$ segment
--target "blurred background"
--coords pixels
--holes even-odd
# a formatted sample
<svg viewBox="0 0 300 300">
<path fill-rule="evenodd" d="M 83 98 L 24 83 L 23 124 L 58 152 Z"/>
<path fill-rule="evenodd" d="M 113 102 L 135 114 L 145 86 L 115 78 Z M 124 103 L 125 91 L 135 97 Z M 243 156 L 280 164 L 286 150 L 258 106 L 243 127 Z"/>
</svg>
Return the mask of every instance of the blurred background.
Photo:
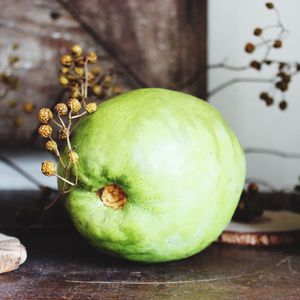
<svg viewBox="0 0 300 300">
<path fill-rule="evenodd" d="M 85 49 L 94 51 L 99 55 L 101 68 L 105 71 L 113 73 L 116 85 L 123 91 L 141 87 L 162 87 L 184 91 L 206 100 L 219 109 L 236 134 L 247 151 L 248 181 L 257 183 L 262 191 L 294 193 L 298 189 L 300 128 L 298 113 L 300 106 L 299 98 L 300 82 L 297 76 L 300 37 L 298 12 L 300 8 L 300 2 L 296 0 L 285 1 L 281 0 L 273 1 L 275 7 L 266 7 L 266 2 L 259 0 L 229 0 L 225 1 L 213 0 L 204 1 L 190 0 L 141 1 L 135 0 L 120 1 L 96 0 L 86 1 L 72 0 L 1 0 L 0 5 L 1 40 L 0 51 L 1 94 L 0 101 L 0 189 L 3 195 L 11 190 L 26 191 L 40 190 L 38 185 L 56 189 L 56 179 L 43 176 L 40 171 L 41 162 L 52 157 L 43 148 L 42 140 L 37 135 L 38 122 L 35 116 L 41 107 L 52 107 L 64 97 L 64 88 L 59 85 L 60 69 L 59 59 L 74 44 L 79 44 Z M 283 72 L 283 76 L 289 76 L 289 80 L 282 80 L 288 87 L 277 86 L 280 79 L 279 72 Z M 99 97 L 99 101 L 104 101 L 111 95 L 104 91 Z M 254 46 L 255 51 L 245 49 L 247 44 Z M 16 166 L 29 173 L 23 176 Z M 260 99 L 262 93 L 267 93 L 268 99 Z M 278 39 L 281 45 L 273 46 Z M 254 33 L 257 28 L 263 31 Z"/>
<path fill-rule="evenodd" d="M 116 79 L 113 88 L 118 87 L 123 91 L 141 87 L 163 87 L 182 90 L 206 98 L 206 75 L 207 53 L 206 32 L 207 24 L 206 1 L 139 1 L 135 0 L 125 1 L 110 1 L 104 0 L 94 1 L 72 1 L 60 0 L 56 1 L 30 0 L 5 0 L 0 2 L 1 28 L 1 58 L 2 86 L 0 132 L 1 155 L 14 162 L 42 184 L 56 188 L 55 179 L 42 177 L 40 170 L 40 162 L 49 156 L 46 152 L 39 150 L 44 147 L 41 138 L 37 136 L 38 121 L 36 115 L 41 107 L 51 107 L 64 98 L 64 89 L 59 85 L 60 67 L 60 57 L 68 51 L 71 45 L 78 44 L 88 51 L 95 51 L 100 59 L 100 65 L 104 72 L 112 72 Z M 0 190 L 30 190 L 38 188 L 10 166 L 0 163 Z M 109 98 L 110 94 L 103 91 L 99 100 Z"/>
</svg>

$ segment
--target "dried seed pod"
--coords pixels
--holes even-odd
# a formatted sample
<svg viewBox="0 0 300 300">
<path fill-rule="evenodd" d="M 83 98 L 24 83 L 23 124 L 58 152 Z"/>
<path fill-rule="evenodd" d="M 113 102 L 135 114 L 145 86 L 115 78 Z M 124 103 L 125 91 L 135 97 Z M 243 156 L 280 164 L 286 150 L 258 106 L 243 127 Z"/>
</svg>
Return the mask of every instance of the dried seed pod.
<svg viewBox="0 0 300 300">
<path fill-rule="evenodd" d="M 81 105 L 81 104 L 79 100 L 75 98 L 72 98 L 68 100 L 68 105 L 70 109 L 73 113 L 76 113 L 80 111 L 82 106 Z"/>
<path fill-rule="evenodd" d="M 85 60 L 83 56 L 79 56 L 75 58 L 75 65 L 78 67 L 83 67 L 85 63 Z"/>
<path fill-rule="evenodd" d="M 280 63 L 279 63 L 278 67 L 279 71 L 283 70 L 286 65 L 286 63 L 282 62 Z"/>
<path fill-rule="evenodd" d="M 70 92 L 70 96 L 73 98 L 79 98 L 81 95 L 80 89 L 77 87 L 73 87 Z"/>
<path fill-rule="evenodd" d="M 68 74 L 69 72 L 69 68 L 67 67 L 61 67 L 60 70 L 61 74 Z"/>
<path fill-rule="evenodd" d="M 73 61 L 73 59 L 71 55 L 66 55 L 68 54 L 62 56 L 60 61 L 61 63 L 61 65 L 66 66 L 71 66 L 71 65 Z"/>
<path fill-rule="evenodd" d="M 280 40 L 275 40 L 273 44 L 273 47 L 276 48 L 281 48 L 282 46 L 282 41 Z"/>
<path fill-rule="evenodd" d="M 254 60 L 250 62 L 250 65 L 251 67 L 256 69 L 259 70 L 261 69 L 261 63 L 257 61 Z"/>
<path fill-rule="evenodd" d="M 122 90 L 120 86 L 119 85 L 115 85 L 113 88 L 113 93 L 116 95 L 118 95 L 122 93 Z"/>
<path fill-rule="evenodd" d="M 82 54 L 83 50 L 81 46 L 77 44 L 73 45 L 71 48 L 71 52 L 76 56 L 80 56 Z"/>
<path fill-rule="evenodd" d="M 282 78 L 284 82 L 289 83 L 291 80 L 291 75 L 286 74 L 283 78 Z"/>
<path fill-rule="evenodd" d="M 74 70 L 74 71 L 78 76 L 83 77 L 85 72 L 84 73 L 84 69 L 79 67 L 75 67 Z"/>
<path fill-rule="evenodd" d="M 96 102 L 91 102 L 93 103 L 88 103 L 85 108 L 88 113 L 92 113 L 96 111 L 97 110 L 97 106 Z"/>
<path fill-rule="evenodd" d="M 54 162 L 45 160 L 46 161 L 42 162 L 41 169 L 42 173 L 46 176 L 52 176 L 56 174 L 56 164 Z"/>
<path fill-rule="evenodd" d="M 260 99 L 265 100 L 269 98 L 269 96 L 267 92 L 262 92 L 260 95 Z"/>
<path fill-rule="evenodd" d="M 58 136 L 59 140 L 63 140 L 67 139 L 67 138 L 69 134 L 69 133 L 68 129 L 64 127 L 65 128 L 61 128 L 58 132 Z"/>
<path fill-rule="evenodd" d="M 274 98 L 272 97 L 268 97 L 265 101 L 265 102 L 267 106 L 271 106 L 274 102 Z"/>
<path fill-rule="evenodd" d="M 22 108 L 25 113 L 32 113 L 35 107 L 35 105 L 31 102 L 26 102 L 24 103 Z"/>
<path fill-rule="evenodd" d="M 286 73 L 281 71 L 282 72 L 280 72 L 276 75 L 281 78 L 283 82 L 288 83 L 291 81 L 291 77 L 290 75 Z"/>
<path fill-rule="evenodd" d="M 1 76 L 0 80 L 5 84 L 11 88 L 13 90 L 17 89 L 19 84 L 19 80 L 16 76 L 10 75 L 8 75 L 4 73 L 2 73 Z"/>
<path fill-rule="evenodd" d="M 96 66 L 93 66 L 90 70 L 91 73 L 96 76 L 100 74 L 101 72 L 102 71 L 100 66 L 98 65 L 94 65 Z"/>
<path fill-rule="evenodd" d="M 248 53 L 250 53 L 254 52 L 255 48 L 254 44 L 251 43 L 247 43 L 245 46 L 245 51 Z"/>
<path fill-rule="evenodd" d="M 285 110 L 287 107 L 287 102 L 284 100 L 283 100 L 279 103 L 279 107 L 281 110 Z"/>
<path fill-rule="evenodd" d="M 18 56 L 12 55 L 13 56 L 9 56 L 9 63 L 11 66 L 17 63 L 20 59 Z"/>
<path fill-rule="evenodd" d="M 106 75 L 103 80 L 104 84 L 104 86 L 108 87 L 110 85 L 112 81 L 112 76 L 108 75 Z"/>
<path fill-rule="evenodd" d="M 45 147 L 48 151 L 55 152 L 56 152 L 58 148 L 57 147 L 57 143 L 55 141 L 51 140 L 50 140 L 46 142 Z"/>
<path fill-rule="evenodd" d="M 59 103 L 55 105 L 54 109 L 58 115 L 63 116 L 67 114 L 68 110 L 67 105 L 64 103 Z"/>
<path fill-rule="evenodd" d="M 90 52 L 88 53 L 86 58 L 88 63 L 96 63 L 97 59 L 97 56 L 95 52 Z"/>
<path fill-rule="evenodd" d="M 77 165 L 79 158 L 78 154 L 74 151 L 70 151 L 68 154 L 69 158 L 74 165 Z"/>
<path fill-rule="evenodd" d="M 264 60 L 264 63 L 267 65 L 271 65 L 272 63 L 272 61 L 270 60 Z"/>
<path fill-rule="evenodd" d="M 90 72 L 89 72 L 87 76 L 87 79 L 89 83 L 93 83 L 92 82 L 95 78 L 94 74 Z"/>
<path fill-rule="evenodd" d="M 281 90 L 283 92 L 287 90 L 288 88 L 288 83 L 284 81 L 278 81 L 275 85 L 277 89 Z"/>
<path fill-rule="evenodd" d="M 76 81 L 77 81 L 77 76 L 74 75 L 69 73 L 69 74 L 66 75 L 66 76 L 69 81 L 69 83 Z"/>
<path fill-rule="evenodd" d="M 41 137 L 48 138 L 51 136 L 52 132 L 52 127 L 50 125 L 46 124 L 45 125 L 41 125 L 38 130 L 38 132 Z"/>
<path fill-rule="evenodd" d="M 14 119 L 14 123 L 15 127 L 19 128 L 24 124 L 24 120 L 22 116 L 18 116 Z"/>
<path fill-rule="evenodd" d="M 62 86 L 67 86 L 69 83 L 69 79 L 65 76 L 60 76 L 59 81 Z"/>
<path fill-rule="evenodd" d="M 255 193 L 259 192 L 259 188 L 257 184 L 255 183 L 250 183 L 248 186 L 247 191 L 250 192 Z"/>
<path fill-rule="evenodd" d="M 93 93 L 97 96 L 101 96 L 101 95 L 103 91 L 101 86 L 99 85 L 94 85 L 92 89 Z"/>
<path fill-rule="evenodd" d="M 234 215 L 233 220 L 235 220 L 241 222 L 248 222 L 254 219 L 254 218 L 262 216 L 263 212 L 263 209 L 261 204 L 255 201 L 252 201 L 252 197 L 251 196 L 252 192 L 247 191 L 243 191 L 242 195 L 237 208 Z"/>
<path fill-rule="evenodd" d="M 254 35 L 256 36 L 260 36 L 262 32 L 262 29 L 260 28 L 255 28 L 253 32 Z"/>
<path fill-rule="evenodd" d="M 47 108 L 43 108 L 39 110 L 38 115 L 38 120 L 42 123 L 46 124 L 53 119 L 53 114 L 51 110 Z"/>
</svg>

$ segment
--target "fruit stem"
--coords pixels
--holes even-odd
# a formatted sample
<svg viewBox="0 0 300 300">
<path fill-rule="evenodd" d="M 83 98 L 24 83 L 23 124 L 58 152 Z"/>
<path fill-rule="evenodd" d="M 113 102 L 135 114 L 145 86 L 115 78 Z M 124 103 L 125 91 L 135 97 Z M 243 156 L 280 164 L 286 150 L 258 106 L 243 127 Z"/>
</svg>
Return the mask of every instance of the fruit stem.
<svg viewBox="0 0 300 300">
<path fill-rule="evenodd" d="M 110 207 L 114 209 L 123 208 L 125 204 L 127 201 L 127 196 L 126 194 L 120 186 L 116 184 L 109 184 L 102 187 L 104 188 L 99 189 L 96 193 L 103 202 L 105 206 Z"/>
</svg>

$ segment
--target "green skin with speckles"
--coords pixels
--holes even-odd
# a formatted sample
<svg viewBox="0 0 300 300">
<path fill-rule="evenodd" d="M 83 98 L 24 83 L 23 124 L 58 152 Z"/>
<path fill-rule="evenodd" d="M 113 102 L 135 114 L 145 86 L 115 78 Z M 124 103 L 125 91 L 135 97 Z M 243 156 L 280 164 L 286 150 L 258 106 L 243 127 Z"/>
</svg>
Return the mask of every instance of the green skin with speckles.
<svg viewBox="0 0 300 300">
<path fill-rule="evenodd" d="M 131 91 L 116 97 L 99 105 L 96 112 L 80 120 L 72 135 L 71 142 L 79 156 L 78 169 L 78 184 L 66 196 L 65 205 L 78 231 L 100 250 L 130 260 L 152 263 L 177 260 L 188 257 L 200 251 L 216 240 L 231 219 L 239 200 L 245 178 L 245 160 L 243 151 L 236 137 L 217 110 L 204 101 L 186 94 L 165 89 L 150 88 Z M 115 209 L 105 206 L 96 192 L 111 182 L 119 185 L 127 195 L 127 201 L 124 208 Z M 71 180 L 75 178 L 74 166 L 71 170 Z M 60 176 L 64 176 L 61 165 L 59 169 Z M 63 183 L 59 180 L 59 189 Z"/>
</svg>

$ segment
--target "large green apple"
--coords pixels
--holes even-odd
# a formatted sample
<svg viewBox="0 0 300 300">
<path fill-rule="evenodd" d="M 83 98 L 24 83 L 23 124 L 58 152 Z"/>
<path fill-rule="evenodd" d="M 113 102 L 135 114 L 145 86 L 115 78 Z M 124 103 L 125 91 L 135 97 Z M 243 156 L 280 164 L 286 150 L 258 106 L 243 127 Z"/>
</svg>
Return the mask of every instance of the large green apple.
<svg viewBox="0 0 300 300">
<path fill-rule="evenodd" d="M 74 130 L 71 142 L 79 156 L 78 169 L 78 185 L 67 194 L 65 202 L 68 211 L 78 231 L 94 245 L 103 251 L 131 260 L 147 262 L 159 262 L 176 260 L 190 256 L 205 248 L 215 240 L 230 221 L 239 200 L 245 177 L 245 161 L 243 151 L 236 137 L 227 125 L 218 111 L 209 104 L 195 97 L 175 91 L 154 88 L 130 91 L 101 104 L 96 112 L 82 119 Z M 75 167 L 71 171 L 71 178 L 75 176 Z"/>
</svg>

